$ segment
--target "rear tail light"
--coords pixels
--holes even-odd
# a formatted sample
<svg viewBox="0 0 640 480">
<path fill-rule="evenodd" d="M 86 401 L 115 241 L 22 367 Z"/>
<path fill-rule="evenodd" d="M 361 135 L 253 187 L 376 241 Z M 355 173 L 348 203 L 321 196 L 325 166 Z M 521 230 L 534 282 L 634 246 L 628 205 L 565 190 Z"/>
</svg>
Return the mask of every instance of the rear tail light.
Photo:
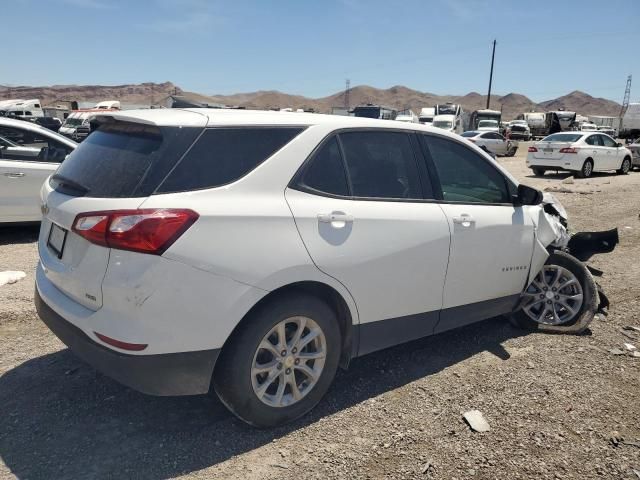
<svg viewBox="0 0 640 480">
<path fill-rule="evenodd" d="M 135 351 L 141 351 L 147 348 L 148 344 L 137 344 L 126 342 L 112 338 L 97 332 L 93 332 L 99 339 L 105 343 L 116 347 L 124 350 Z"/>
<path fill-rule="evenodd" d="M 578 153 L 578 149 L 573 147 L 566 147 L 559 150 L 560 153 L 569 153 L 573 154 Z"/>
<path fill-rule="evenodd" d="M 111 248 L 160 255 L 166 251 L 199 217 L 197 213 L 187 209 L 138 209 L 136 210 L 120 210 L 82 213 L 75 218 L 72 229 L 76 233 L 92 243 Z"/>
<path fill-rule="evenodd" d="M 535 146 L 529 146 L 528 148 L 528 152 L 530 153 L 534 153 L 539 151 L 538 150 Z"/>
</svg>

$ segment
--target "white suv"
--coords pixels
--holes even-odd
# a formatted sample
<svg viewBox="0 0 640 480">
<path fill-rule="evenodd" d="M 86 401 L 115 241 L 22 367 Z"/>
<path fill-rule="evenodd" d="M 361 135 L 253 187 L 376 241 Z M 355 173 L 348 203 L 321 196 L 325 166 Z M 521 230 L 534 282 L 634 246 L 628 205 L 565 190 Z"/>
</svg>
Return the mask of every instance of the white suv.
<svg viewBox="0 0 640 480">
<path fill-rule="evenodd" d="M 212 385 L 224 403 L 240 418 L 256 426 L 270 426 L 293 420 L 310 410 L 328 390 L 338 366 L 346 366 L 353 357 L 519 309 L 519 321 L 531 324 L 583 327 L 595 311 L 594 281 L 581 263 L 557 252 L 549 256 L 548 245 L 558 241 L 559 224 L 551 228 L 541 204 L 542 193 L 518 183 L 483 151 L 458 136 L 421 125 L 351 117 L 291 113 L 195 109 L 130 111 L 103 117 L 102 124 L 61 166 L 41 190 L 44 214 L 39 241 L 40 262 L 37 271 L 36 305 L 43 321 L 79 356 L 122 383 L 149 394 L 178 395 L 206 393 Z"/>
</svg>

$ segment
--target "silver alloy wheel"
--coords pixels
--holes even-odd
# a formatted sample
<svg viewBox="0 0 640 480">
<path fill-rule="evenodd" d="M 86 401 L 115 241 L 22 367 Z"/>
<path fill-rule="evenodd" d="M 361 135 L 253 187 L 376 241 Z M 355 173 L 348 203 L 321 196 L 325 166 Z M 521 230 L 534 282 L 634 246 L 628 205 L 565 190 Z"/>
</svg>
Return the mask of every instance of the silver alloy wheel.
<svg viewBox="0 0 640 480">
<path fill-rule="evenodd" d="M 251 380 L 254 392 L 263 403 L 272 407 L 285 407 L 297 403 L 312 390 L 321 376 L 325 363 L 327 344 L 324 333 L 317 323 L 309 317 L 298 316 L 285 319 L 273 327 L 261 341 L 254 355 L 251 371 Z"/>
<path fill-rule="evenodd" d="M 628 159 L 624 159 L 622 165 L 622 170 L 624 174 L 628 173 L 630 169 L 630 162 Z"/>
<path fill-rule="evenodd" d="M 557 265 L 545 265 L 543 270 L 539 272 L 524 294 L 529 299 L 522 309 L 531 319 L 540 324 L 553 325 L 560 325 L 572 321 L 579 312 L 583 303 L 583 292 L 580 283 L 574 274 L 567 269 Z"/>
<path fill-rule="evenodd" d="M 589 161 L 587 161 L 584 166 L 584 175 L 585 177 L 589 177 L 591 175 L 593 167 L 591 162 Z"/>
</svg>

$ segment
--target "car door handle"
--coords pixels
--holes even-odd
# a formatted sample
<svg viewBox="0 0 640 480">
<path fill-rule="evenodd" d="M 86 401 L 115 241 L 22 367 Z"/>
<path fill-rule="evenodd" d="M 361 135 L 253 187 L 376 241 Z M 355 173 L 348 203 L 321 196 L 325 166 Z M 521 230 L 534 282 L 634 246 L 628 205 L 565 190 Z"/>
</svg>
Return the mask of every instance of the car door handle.
<svg viewBox="0 0 640 480">
<path fill-rule="evenodd" d="M 475 223 L 475 219 L 473 219 L 470 215 L 466 214 L 461 214 L 460 216 L 454 217 L 452 218 L 454 224 L 458 224 L 464 226 L 464 227 L 468 227 Z"/>
<path fill-rule="evenodd" d="M 354 216 L 342 213 L 331 213 L 329 214 L 318 214 L 317 218 L 319 222 L 324 223 L 344 222 L 345 223 L 349 222 L 353 222 Z"/>
<path fill-rule="evenodd" d="M 20 178 L 25 176 L 25 173 L 23 172 L 6 172 L 8 173 L 4 173 L 4 176 L 11 178 Z"/>
</svg>

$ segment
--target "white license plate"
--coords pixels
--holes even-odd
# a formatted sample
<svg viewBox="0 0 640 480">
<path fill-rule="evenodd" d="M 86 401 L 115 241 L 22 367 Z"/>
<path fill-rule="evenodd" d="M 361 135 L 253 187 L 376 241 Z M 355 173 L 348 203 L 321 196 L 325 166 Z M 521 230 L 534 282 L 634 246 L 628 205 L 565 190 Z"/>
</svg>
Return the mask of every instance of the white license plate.
<svg viewBox="0 0 640 480">
<path fill-rule="evenodd" d="M 52 224 L 48 239 L 47 244 L 56 254 L 58 258 L 62 258 L 64 248 L 66 239 L 67 231 L 61 227 L 55 224 Z"/>
<path fill-rule="evenodd" d="M 546 153 L 551 153 L 553 152 L 553 148 L 543 148 L 543 152 Z"/>
</svg>

